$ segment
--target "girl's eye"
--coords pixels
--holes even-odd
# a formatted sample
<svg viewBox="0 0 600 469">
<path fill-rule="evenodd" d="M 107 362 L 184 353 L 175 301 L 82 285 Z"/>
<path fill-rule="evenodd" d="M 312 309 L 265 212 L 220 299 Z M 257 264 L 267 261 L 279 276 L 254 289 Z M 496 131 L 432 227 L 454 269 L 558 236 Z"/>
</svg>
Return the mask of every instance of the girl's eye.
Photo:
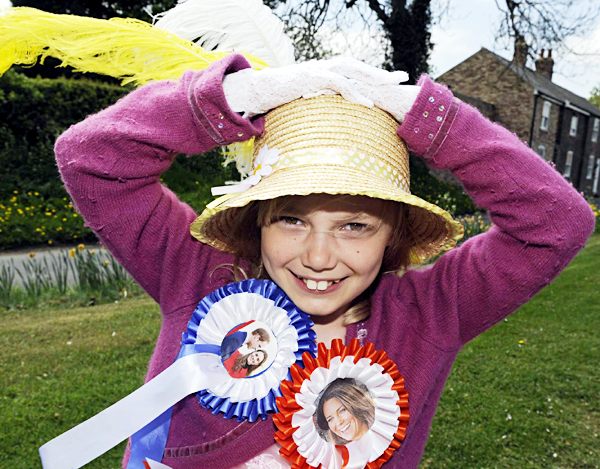
<svg viewBox="0 0 600 469">
<path fill-rule="evenodd" d="M 341 407 L 338 412 L 340 413 L 338 414 L 342 414 L 348 410 L 344 407 Z"/>
<path fill-rule="evenodd" d="M 280 216 L 275 219 L 275 222 L 280 222 L 287 225 L 302 225 L 303 223 L 301 220 L 295 217 L 287 216 Z"/>
<path fill-rule="evenodd" d="M 369 228 L 369 225 L 368 225 L 361 223 L 349 223 L 345 225 L 344 224 L 343 230 L 355 232 L 359 232 L 364 231 Z"/>
<path fill-rule="evenodd" d="M 342 238 L 358 238 L 371 235 L 376 231 L 372 224 L 365 223 L 351 222 L 353 223 L 348 223 L 342 226 L 339 233 Z"/>
</svg>

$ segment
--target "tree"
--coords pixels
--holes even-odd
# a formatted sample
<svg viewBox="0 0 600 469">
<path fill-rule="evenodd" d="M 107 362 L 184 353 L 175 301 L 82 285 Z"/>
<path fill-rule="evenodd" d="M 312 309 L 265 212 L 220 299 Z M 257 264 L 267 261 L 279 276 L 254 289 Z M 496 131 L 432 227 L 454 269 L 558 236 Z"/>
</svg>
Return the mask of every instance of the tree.
<svg viewBox="0 0 600 469">
<path fill-rule="evenodd" d="M 24 6 L 36 8 L 47 12 L 59 14 L 70 14 L 105 19 L 113 17 L 128 17 L 135 18 L 150 22 L 152 21 L 151 15 L 173 8 L 177 0 L 116 0 L 109 2 L 102 0 L 75 1 L 71 0 L 11 0 L 13 6 Z"/>
<path fill-rule="evenodd" d="M 287 9 L 281 16 L 288 26 L 289 33 L 297 46 L 297 55 L 302 59 L 318 58 L 327 54 L 316 37 L 327 20 L 335 17 L 336 24 L 340 24 L 348 13 L 354 14 L 354 19 L 363 20 L 366 26 L 372 26 L 374 31 L 378 28 L 384 32 L 384 39 L 389 44 L 386 48 L 385 68 L 408 71 L 412 83 L 421 74 L 428 71 L 427 64 L 432 47 L 430 29 L 432 19 L 431 10 L 431 0 L 307 0 L 300 2 L 290 1 L 286 3 Z M 367 9 L 377 20 L 377 25 L 373 24 L 367 14 Z"/>
<path fill-rule="evenodd" d="M 589 101 L 596 106 L 600 108 L 600 85 L 594 88 L 591 92 L 591 97 L 590 95 Z"/>
<path fill-rule="evenodd" d="M 550 49 L 559 54 L 568 49 L 566 40 L 570 37 L 587 35 L 596 24 L 600 13 L 600 8 L 596 0 L 495 0 L 497 6 L 502 15 L 501 23 L 496 34 L 497 41 L 504 42 L 506 47 L 508 48 L 520 42 L 525 45 L 529 55 L 536 59 L 542 49 Z"/>
</svg>

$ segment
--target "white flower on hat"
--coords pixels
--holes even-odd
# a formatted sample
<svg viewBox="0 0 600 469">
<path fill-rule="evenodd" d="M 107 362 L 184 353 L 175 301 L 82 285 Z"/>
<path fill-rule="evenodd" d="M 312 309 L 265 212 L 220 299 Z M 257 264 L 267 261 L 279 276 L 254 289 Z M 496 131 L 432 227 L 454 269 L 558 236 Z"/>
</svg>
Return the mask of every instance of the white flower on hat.
<svg viewBox="0 0 600 469">
<path fill-rule="evenodd" d="M 264 177 L 266 177 L 273 173 L 273 165 L 279 160 L 280 150 L 276 149 L 269 149 L 267 145 L 261 148 L 255 160 L 252 173 L 247 178 L 240 182 L 232 185 L 215 187 L 211 188 L 212 196 L 244 192 L 257 184 Z"/>
<path fill-rule="evenodd" d="M 245 184 L 249 184 L 252 186 L 256 185 L 261 179 L 263 177 L 269 176 L 273 171 L 272 165 L 276 163 L 279 159 L 280 151 L 276 149 L 269 149 L 266 144 L 259 152 L 254 163 L 254 169 L 251 175 L 242 182 Z"/>
</svg>

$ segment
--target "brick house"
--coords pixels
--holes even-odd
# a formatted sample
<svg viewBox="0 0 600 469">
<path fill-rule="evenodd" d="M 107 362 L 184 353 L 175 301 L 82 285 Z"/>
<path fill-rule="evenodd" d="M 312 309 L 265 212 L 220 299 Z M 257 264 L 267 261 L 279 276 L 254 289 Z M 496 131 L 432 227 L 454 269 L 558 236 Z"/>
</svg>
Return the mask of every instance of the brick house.
<svg viewBox="0 0 600 469">
<path fill-rule="evenodd" d="M 588 101 L 551 82 L 553 63 L 550 52 L 544 58 L 544 50 L 537 61 L 535 71 L 525 66 L 527 51 L 524 45 L 517 45 L 514 60 L 510 62 L 484 48 L 439 77 L 438 81 L 450 87 L 456 96 L 478 108 L 483 114 L 514 132 L 542 157 L 555 163 L 557 168 L 574 186 L 587 195 L 600 197 L 600 110 Z"/>
</svg>

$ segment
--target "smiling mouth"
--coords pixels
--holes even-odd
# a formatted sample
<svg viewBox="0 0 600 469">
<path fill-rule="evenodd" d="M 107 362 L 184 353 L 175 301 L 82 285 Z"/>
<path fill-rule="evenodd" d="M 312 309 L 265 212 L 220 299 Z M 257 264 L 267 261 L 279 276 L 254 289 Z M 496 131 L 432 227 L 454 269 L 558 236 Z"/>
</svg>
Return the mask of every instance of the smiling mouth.
<svg viewBox="0 0 600 469">
<path fill-rule="evenodd" d="M 351 424 L 349 423 L 347 424 L 339 430 L 341 432 L 339 433 L 345 434 L 349 429 Z"/>
<path fill-rule="evenodd" d="M 314 291 L 324 291 L 331 287 L 332 285 L 336 285 L 340 283 L 343 279 L 339 279 L 334 281 L 322 280 L 319 281 L 311 279 L 307 279 L 299 276 L 295 274 L 293 274 L 296 278 L 303 282 L 309 290 Z"/>
</svg>

